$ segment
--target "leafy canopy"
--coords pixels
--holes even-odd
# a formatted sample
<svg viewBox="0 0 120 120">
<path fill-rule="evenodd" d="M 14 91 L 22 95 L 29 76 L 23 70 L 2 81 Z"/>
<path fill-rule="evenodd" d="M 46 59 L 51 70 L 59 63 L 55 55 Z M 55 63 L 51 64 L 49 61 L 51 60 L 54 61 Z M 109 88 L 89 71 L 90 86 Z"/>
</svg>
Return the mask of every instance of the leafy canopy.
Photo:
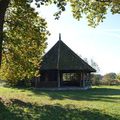
<svg viewBox="0 0 120 120">
<path fill-rule="evenodd" d="M 37 15 L 34 11 L 26 2 L 22 2 L 19 0 L 12 0 L 10 5 L 7 11 L 5 21 L 6 21 L 4 27 L 4 33 L 3 52 L 3 60 L 0 73 L 0 77 L 3 79 L 8 80 L 9 83 L 13 85 L 17 84 L 19 80 L 21 80 L 26 79 L 26 80 L 38 75 L 39 75 L 38 67 L 40 66 L 41 59 L 43 55 L 44 51 L 46 47 L 46 40 L 49 33 L 47 29 L 47 24 L 45 20 Z"/>
<path fill-rule="evenodd" d="M 34 1 L 37 7 L 40 7 L 41 5 L 45 5 L 47 6 L 53 4 L 57 6 L 58 10 L 54 15 L 56 19 L 59 19 L 61 13 L 65 11 L 67 5 L 71 5 L 71 10 L 75 19 L 80 20 L 85 15 L 88 20 L 88 22 L 90 26 L 94 27 L 104 20 L 107 13 L 109 11 L 113 14 L 120 14 L 120 0 L 10 0 L 11 4 L 7 10 L 7 12 L 5 20 L 4 35 L 3 50 L 3 60 L 1 72 L 1 78 L 9 80 L 13 80 L 13 82 L 14 82 L 21 79 L 30 78 L 35 75 L 36 77 L 38 72 L 38 67 L 40 63 L 44 50 L 46 47 L 46 41 L 48 34 L 47 28 L 47 24 L 44 19 L 43 19 L 37 15 L 34 11 L 27 3 L 31 3 Z M 1 4 L 4 0 L 0 0 Z"/>
<path fill-rule="evenodd" d="M 120 0 L 26 0 L 31 3 L 32 2 L 34 1 L 38 8 L 39 7 L 42 5 L 46 5 L 47 6 L 51 4 L 55 4 L 57 6 L 58 10 L 54 15 L 56 19 L 60 19 L 59 18 L 62 12 L 66 10 L 66 7 L 68 3 L 71 6 L 71 10 L 73 14 L 73 17 L 78 20 L 79 20 L 85 15 L 88 20 L 88 25 L 94 27 L 95 27 L 106 18 L 105 16 L 109 10 L 112 14 L 118 14 L 116 13 L 120 14 Z"/>
</svg>

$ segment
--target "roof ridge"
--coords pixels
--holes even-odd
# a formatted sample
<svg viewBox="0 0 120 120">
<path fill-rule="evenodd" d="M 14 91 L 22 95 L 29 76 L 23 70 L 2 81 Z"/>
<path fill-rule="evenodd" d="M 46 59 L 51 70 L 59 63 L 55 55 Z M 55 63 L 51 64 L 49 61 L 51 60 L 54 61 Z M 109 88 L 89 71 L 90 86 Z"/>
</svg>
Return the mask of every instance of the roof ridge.
<svg viewBox="0 0 120 120">
<path fill-rule="evenodd" d="M 91 72 L 95 72 L 95 69 L 94 69 L 79 56 L 69 47 L 62 41 L 60 35 L 59 37 L 59 41 L 57 41 L 57 43 L 47 52 L 43 58 L 43 61 L 41 65 L 41 70 L 85 70 Z"/>
</svg>

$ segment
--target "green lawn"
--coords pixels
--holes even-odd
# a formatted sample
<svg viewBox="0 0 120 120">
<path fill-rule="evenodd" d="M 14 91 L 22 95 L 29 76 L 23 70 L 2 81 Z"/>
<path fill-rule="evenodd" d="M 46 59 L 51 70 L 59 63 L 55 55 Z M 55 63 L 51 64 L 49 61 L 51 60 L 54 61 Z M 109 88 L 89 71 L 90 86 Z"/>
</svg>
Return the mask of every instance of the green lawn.
<svg viewBox="0 0 120 120">
<path fill-rule="evenodd" d="M 83 91 L 84 90 L 68 91 L 41 91 L 30 89 L 24 89 L 10 88 L 0 87 L 0 120 L 120 120 L 120 86 L 104 86 L 100 87 L 94 87 L 91 89 Z"/>
</svg>

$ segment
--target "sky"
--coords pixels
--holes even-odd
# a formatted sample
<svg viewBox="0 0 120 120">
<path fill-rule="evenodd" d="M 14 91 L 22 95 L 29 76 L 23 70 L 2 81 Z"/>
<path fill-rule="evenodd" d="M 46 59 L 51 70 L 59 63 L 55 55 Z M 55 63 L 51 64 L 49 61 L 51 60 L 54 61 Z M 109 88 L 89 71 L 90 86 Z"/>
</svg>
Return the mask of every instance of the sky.
<svg viewBox="0 0 120 120">
<path fill-rule="evenodd" d="M 59 37 L 59 33 L 61 33 L 61 37 L 62 41 L 66 44 L 77 54 L 82 56 L 82 58 L 87 58 L 88 60 L 93 59 L 98 65 L 100 69 L 100 74 L 105 74 L 111 72 L 120 73 L 120 16 L 119 14 L 113 15 L 110 13 L 107 14 L 106 18 L 103 23 L 100 23 L 96 28 L 92 28 L 88 26 L 87 20 L 88 19 L 84 18 L 79 21 L 75 20 L 72 16 L 72 14 L 69 7 L 68 8 L 61 16 L 59 20 L 55 20 L 53 15 L 57 9 L 55 7 L 51 6 L 49 7 L 44 7 L 40 9 L 37 9 L 37 10 L 42 17 L 45 18 L 48 23 L 48 28 L 51 34 L 51 36 L 49 36 L 47 42 L 48 42 L 48 46 L 47 47 L 46 52 L 58 41 Z"/>
</svg>

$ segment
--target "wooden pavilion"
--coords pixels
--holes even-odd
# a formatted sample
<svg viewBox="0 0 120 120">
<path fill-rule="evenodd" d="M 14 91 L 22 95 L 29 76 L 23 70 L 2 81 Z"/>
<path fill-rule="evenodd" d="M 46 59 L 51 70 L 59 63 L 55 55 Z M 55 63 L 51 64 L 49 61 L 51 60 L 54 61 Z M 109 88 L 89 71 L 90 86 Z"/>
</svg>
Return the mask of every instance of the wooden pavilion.
<svg viewBox="0 0 120 120">
<path fill-rule="evenodd" d="M 83 60 L 68 47 L 61 39 L 61 35 L 59 33 L 59 41 L 47 52 L 43 58 L 43 60 L 40 66 L 40 74 L 41 74 L 40 78 L 38 78 L 36 85 L 36 87 L 42 87 L 46 88 L 51 87 L 71 87 L 80 87 L 84 88 L 85 87 L 89 87 L 91 86 L 90 75 L 91 72 L 95 72 L 96 70 L 94 69 Z"/>
</svg>

